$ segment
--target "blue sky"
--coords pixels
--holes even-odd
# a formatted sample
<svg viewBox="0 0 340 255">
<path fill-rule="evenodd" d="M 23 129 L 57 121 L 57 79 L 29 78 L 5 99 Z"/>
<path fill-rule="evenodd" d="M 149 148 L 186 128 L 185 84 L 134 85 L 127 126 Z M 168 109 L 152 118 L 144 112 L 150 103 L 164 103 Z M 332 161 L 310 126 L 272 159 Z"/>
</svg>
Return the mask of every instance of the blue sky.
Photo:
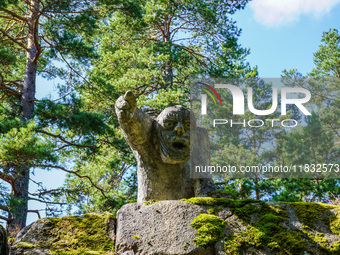
<svg viewBox="0 0 340 255">
<path fill-rule="evenodd" d="M 250 48 L 251 53 L 247 59 L 252 66 L 258 65 L 259 75 L 262 78 L 280 78 L 283 69 L 298 69 L 302 74 L 306 74 L 314 68 L 313 59 L 313 53 L 317 51 L 321 41 L 321 37 L 323 32 L 333 28 L 340 30 L 340 0 L 253 0 L 244 10 L 240 11 L 233 16 L 242 31 L 239 41 L 243 47 Z"/>
<path fill-rule="evenodd" d="M 333 28 L 340 30 L 340 0 L 253 0 L 245 9 L 236 13 L 232 18 L 237 21 L 238 27 L 243 29 L 239 41 L 242 46 L 250 49 L 251 54 L 246 58 L 252 66 L 258 66 L 259 74 L 260 78 L 279 78 L 284 69 L 298 69 L 302 74 L 306 74 L 312 70 L 314 66 L 313 61 L 313 53 L 317 51 L 321 41 L 322 32 L 327 31 Z M 65 176 L 64 172 L 56 171 L 49 172 L 36 170 L 32 179 L 43 182 L 48 188 L 54 188 L 62 184 Z M 57 81 L 48 81 L 38 78 L 37 83 L 37 99 L 50 95 L 57 97 L 54 91 Z M 36 214 L 29 214 L 28 219 L 28 224 L 37 219 Z M 36 209 L 40 206 L 35 202 L 30 202 L 30 209 Z M 31 192 L 37 187 L 31 183 Z"/>
</svg>

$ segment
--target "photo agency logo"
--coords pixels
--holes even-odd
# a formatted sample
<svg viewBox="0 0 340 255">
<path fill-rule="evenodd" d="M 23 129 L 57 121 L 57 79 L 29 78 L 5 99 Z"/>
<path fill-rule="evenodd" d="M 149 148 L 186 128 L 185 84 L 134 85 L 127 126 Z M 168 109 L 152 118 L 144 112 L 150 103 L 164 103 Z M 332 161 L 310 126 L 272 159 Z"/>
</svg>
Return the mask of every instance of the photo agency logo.
<svg viewBox="0 0 340 255">
<path fill-rule="evenodd" d="M 309 102 L 311 98 L 311 94 L 309 90 L 301 87 L 271 87 L 272 93 L 271 102 L 268 102 L 269 87 L 265 86 L 266 91 L 261 91 L 261 89 L 250 87 L 244 87 L 245 95 L 240 86 L 229 84 L 218 84 L 210 85 L 204 82 L 199 82 L 195 84 L 202 86 L 200 95 L 201 107 L 200 115 L 203 116 L 208 114 L 208 101 L 214 102 L 213 107 L 210 107 L 210 111 L 219 111 L 218 107 L 222 107 L 226 104 L 230 104 L 230 99 L 232 102 L 232 116 L 245 116 L 245 101 L 247 101 L 247 108 L 251 114 L 259 116 L 288 116 L 289 110 L 294 107 L 307 117 L 312 114 L 307 110 L 304 104 Z M 267 125 L 272 127 L 276 126 L 287 127 L 295 127 L 298 125 L 298 121 L 293 118 L 284 119 L 280 118 L 256 118 L 248 119 L 242 118 L 237 120 L 233 118 L 215 118 L 211 120 L 214 128 L 219 125 L 225 125 L 232 127 L 236 125 L 240 125 L 244 127 L 263 127 Z M 256 98 L 261 102 L 261 95 L 266 95 L 266 103 L 262 103 L 265 109 L 257 109 L 257 108 L 253 99 Z M 225 112 L 226 117 L 231 113 Z M 226 97 L 226 93 L 232 96 L 230 97 Z M 220 89 L 218 93 L 215 89 Z"/>
<path fill-rule="evenodd" d="M 192 82 L 191 93 L 191 109 L 195 117 L 196 129 L 191 129 L 190 133 L 194 135 L 194 145 L 191 154 L 191 175 L 195 178 L 225 178 L 229 179 L 238 178 L 250 178 L 259 180 L 265 178 L 335 178 L 340 173 L 338 132 L 335 125 L 337 119 L 327 120 L 326 116 L 335 116 L 338 103 L 336 88 L 338 88 L 340 83 L 334 80 L 289 77 L 266 79 L 257 78 L 223 79 L 200 79 Z M 321 96 L 315 93 L 315 88 L 320 88 Z M 336 129 L 328 129 L 330 124 Z"/>
</svg>

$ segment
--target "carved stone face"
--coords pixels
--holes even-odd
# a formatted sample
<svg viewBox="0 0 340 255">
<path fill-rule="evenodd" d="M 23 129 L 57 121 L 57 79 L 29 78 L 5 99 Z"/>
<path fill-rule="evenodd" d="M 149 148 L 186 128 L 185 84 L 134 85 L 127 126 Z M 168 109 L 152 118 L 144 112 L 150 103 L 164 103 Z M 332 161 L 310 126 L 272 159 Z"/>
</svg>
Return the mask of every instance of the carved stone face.
<svg viewBox="0 0 340 255">
<path fill-rule="evenodd" d="M 193 119 L 193 114 L 187 109 L 179 105 L 174 106 L 166 108 L 160 114 L 157 119 L 157 121 L 159 124 L 158 131 L 158 135 L 160 142 L 160 150 L 162 159 L 165 163 L 174 164 L 184 162 L 190 159 L 190 138 L 191 116 Z"/>
</svg>

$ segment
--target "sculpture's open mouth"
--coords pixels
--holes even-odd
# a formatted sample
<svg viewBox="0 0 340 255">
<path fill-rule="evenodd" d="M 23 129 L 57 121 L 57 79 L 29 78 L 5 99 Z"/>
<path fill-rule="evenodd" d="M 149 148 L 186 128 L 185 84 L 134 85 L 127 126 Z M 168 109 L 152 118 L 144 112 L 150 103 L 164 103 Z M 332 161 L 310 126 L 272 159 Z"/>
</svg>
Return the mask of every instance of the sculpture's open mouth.
<svg viewBox="0 0 340 255">
<path fill-rule="evenodd" d="M 187 148 L 187 146 L 185 142 L 180 141 L 176 141 L 172 143 L 172 147 L 176 149 L 177 150 L 183 150 Z"/>
</svg>

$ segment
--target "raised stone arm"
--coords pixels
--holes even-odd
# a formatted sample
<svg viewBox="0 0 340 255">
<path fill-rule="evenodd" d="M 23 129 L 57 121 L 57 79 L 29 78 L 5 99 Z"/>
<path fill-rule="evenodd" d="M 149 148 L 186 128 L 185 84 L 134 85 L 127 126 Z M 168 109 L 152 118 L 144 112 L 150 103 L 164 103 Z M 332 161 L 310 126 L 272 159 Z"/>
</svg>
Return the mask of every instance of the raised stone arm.
<svg viewBox="0 0 340 255">
<path fill-rule="evenodd" d="M 152 125 L 153 119 L 147 114 L 142 111 L 138 108 L 137 109 L 136 99 L 132 91 L 127 91 L 124 95 L 119 97 L 115 105 L 115 110 L 125 138 L 132 148 L 137 149 L 141 146 L 147 141 Z"/>
</svg>

